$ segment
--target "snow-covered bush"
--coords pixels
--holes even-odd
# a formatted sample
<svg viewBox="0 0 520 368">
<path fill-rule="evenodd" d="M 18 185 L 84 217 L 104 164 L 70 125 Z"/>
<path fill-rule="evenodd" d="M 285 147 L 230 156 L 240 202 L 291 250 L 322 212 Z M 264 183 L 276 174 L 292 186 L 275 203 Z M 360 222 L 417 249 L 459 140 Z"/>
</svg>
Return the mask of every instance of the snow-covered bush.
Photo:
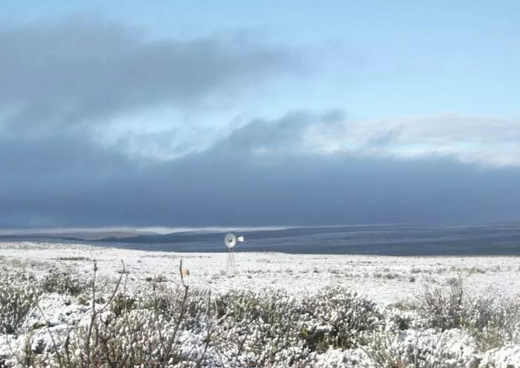
<svg viewBox="0 0 520 368">
<path fill-rule="evenodd" d="M 179 363 L 196 362 L 204 357 L 194 347 L 203 344 L 202 338 L 196 336 L 190 341 L 183 341 L 185 345 L 193 347 L 192 351 L 186 351 L 181 347 L 181 330 L 176 330 L 177 326 L 175 321 L 166 321 L 152 311 L 137 309 L 116 317 L 112 312 L 101 315 L 93 322 L 92 329 L 90 323 L 80 325 L 71 331 L 63 344 L 56 349 L 48 349 L 46 354 L 39 359 L 40 367 L 50 366 L 76 368 L 88 367 L 92 368 L 113 367 L 127 368 L 136 367 L 172 367 L 183 366 Z M 169 344 L 169 339 L 174 333 L 178 337 Z"/>
<path fill-rule="evenodd" d="M 110 309 L 116 317 L 119 317 L 126 313 L 136 309 L 137 300 L 134 296 L 123 293 L 117 293 L 110 305 Z"/>
<path fill-rule="evenodd" d="M 218 296 L 214 302 L 214 312 L 217 323 L 214 330 L 214 346 L 231 365 L 259 367 L 270 366 L 294 366 L 310 364 L 311 357 L 335 348 L 348 349 L 364 344 L 370 333 L 383 325 L 382 315 L 374 303 L 348 290 L 341 288 L 330 288 L 316 295 L 311 295 L 301 300 L 296 300 L 283 291 L 265 290 L 257 293 L 242 291 L 231 292 Z"/>
<path fill-rule="evenodd" d="M 180 285 L 173 286 L 162 283 L 163 284 L 153 284 L 152 289 L 142 291 L 141 295 L 128 296 L 125 298 L 135 298 L 133 308 L 148 310 L 153 311 L 156 315 L 169 322 L 173 320 L 176 320 L 184 307 L 183 317 L 181 322 L 182 328 L 192 331 L 199 331 L 203 328 L 211 307 L 210 302 L 211 297 L 210 292 L 206 290 L 190 289 L 184 300 L 185 289 Z"/>
<path fill-rule="evenodd" d="M 465 296 L 462 284 L 462 280 L 459 279 L 449 285 L 444 287 L 436 287 L 434 290 L 426 289 L 419 302 L 419 312 L 426 320 L 429 326 L 433 328 L 438 328 L 444 330 L 461 327 L 466 317 L 467 309 L 465 306 Z"/>
<path fill-rule="evenodd" d="M 428 327 L 437 328 L 443 331 L 456 328 L 462 329 L 468 332 L 473 338 L 473 343 L 479 351 L 483 352 L 508 345 L 509 344 L 520 344 L 520 304 L 518 300 L 506 301 L 490 297 L 476 296 L 470 297 L 464 290 L 461 279 L 452 282 L 449 287 L 437 288 L 432 291 L 427 290 L 423 296 L 420 305 L 419 312 L 426 321 Z"/>
<path fill-rule="evenodd" d="M 214 313 L 217 320 L 213 336 L 215 349 L 224 357 L 224 366 L 246 366 L 250 367 L 281 366 L 288 366 L 305 362 L 308 352 L 299 336 L 300 326 L 301 308 L 293 298 L 283 291 L 269 291 L 265 290 L 257 293 L 246 291 L 233 291 L 217 297 L 214 302 Z"/>
<path fill-rule="evenodd" d="M 411 316 L 406 314 L 400 313 L 394 313 L 389 316 L 389 320 L 387 322 L 390 326 L 390 327 L 400 331 L 407 330 L 411 328 L 413 324 L 413 320 Z"/>
<path fill-rule="evenodd" d="M 467 328 L 473 338 L 478 350 L 484 352 L 493 349 L 500 348 L 504 346 L 515 344 L 520 344 L 520 300 L 503 301 L 495 299 L 485 311 L 480 311 L 486 316 L 482 317 L 478 312 L 474 314 L 475 319 L 468 321 Z"/>
<path fill-rule="evenodd" d="M 140 367 L 170 367 L 193 366 L 203 362 L 209 345 L 209 336 L 211 325 L 208 321 L 206 309 L 201 305 L 209 305 L 209 300 L 202 300 L 205 294 L 195 292 L 193 301 L 189 300 L 188 288 L 175 288 L 161 287 L 159 292 L 154 289 L 152 294 L 140 293 L 133 295 L 117 292 L 117 287 L 108 295 L 100 296 L 93 283 L 91 293 L 92 297 L 88 311 L 78 325 L 69 325 L 57 330 L 46 329 L 48 337 L 41 352 L 25 349 L 17 361 L 21 367 L 41 368 L 45 367 L 100 368 L 117 367 L 121 368 Z M 196 324 L 189 322 L 192 317 L 197 319 L 197 331 L 189 330 Z M 108 301 L 104 304 L 96 304 L 97 297 Z"/>
<path fill-rule="evenodd" d="M 383 317 L 375 303 L 356 293 L 343 288 L 330 288 L 314 296 L 304 299 L 302 303 L 301 319 L 303 323 L 300 330 L 300 336 L 304 341 L 306 346 L 312 350 L 325 351 L 331 347 L 349 349 L 364 344 L 368 333 L 382 327 Z"/>
<path fill-rule="evenodd" d="M 425 319 L 428 327 L 441 329 L 443 331 L 455 328 L 463 328 L 470 325 L 474 328 L 481 329 L 485 327 L 494 317 L 496 310 L 494 302 L 492 298 L 479 296 L 475 297 L 470 297 L 464 288 L 462 279 L 458 278 L 451 281 L 447 286 L 437 287 L 433 290 L 427 289 L 420 298 L 418 311 Z"/>
<path fill-rule="evenodd" d="M 402 303 L 381 308 L 361 295 L 344 288 L 327 288 L 312 294 L 294 296 L 286 291 L 267 289 L 256 291 L 229 291 L 211 296 L 209 290 L 190 289 L 181 278 L 179 282 L 148 283 L 127 288 L 123 282 L 124 268 L 117 283 L 112 279 L 96 279 L 96 265 L 93 277 L 57 273 L 36 278 L 23 274 L 5 275 L 0 284 L 0 367 L 33 368 L 56 367 L 62 368 L 209 367 L 345 367 L 354 366 L 376 368 L 489 368 L 520 344 L 520 304 L 515 301 L 506 303 L 498 299 L 469 297 L 457 280 L 446 287 L 425 292 L 418 308 Z M 37 304 L 38 289 L 44 292 Z M 23 331 L 25 335 L 7 335 Z M 69 297 L 79 291 L 79 297 Z M 478 365 L 481 360 L 486 366 Z"/>
<path fill-rule="evenodd" d="M 18 330 L 23 324 L 27 315 L 36 305 L 39 293 L 39 289 L 35 283 L 34 277 L 22 272 L 18 272 L 3 275 L 0 281 L 0 333 L 5 334 L 16 334 Z"/>
<path fill-rule="evenodd" d="M 70 273 L 54 269 L 44 276 L 41 282 L 42 290 L 48 293 L 52 293 L 54 292 L 60 294 L 73 296 L 77 296 L 84 292 L 88 291 L 91 287 L 91 282 L 81 278 L 77 275 L 71 275 Z"/>
<path fill-rule="evenodd" d="M 466 366 L 467 360 L 460 351 L 452 351 L 446 343 L 444 334 L 439 336 L 428 334 L 410 334 L 406 332 L 377 332 L 372 337 L 371 341 L 364 349 L 370 360 L 364 366 L 383 368 L 461 368 Z"/>
</svg>

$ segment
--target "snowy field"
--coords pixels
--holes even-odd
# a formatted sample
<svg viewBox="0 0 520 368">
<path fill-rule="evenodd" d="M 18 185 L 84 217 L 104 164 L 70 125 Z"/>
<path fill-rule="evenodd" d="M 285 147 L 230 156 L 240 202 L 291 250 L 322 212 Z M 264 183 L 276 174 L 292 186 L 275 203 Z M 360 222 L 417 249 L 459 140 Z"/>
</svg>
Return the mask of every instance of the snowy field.
<svg viewBox="0 0 520 368">
<path fill-rule="evenodd" d="M 451 278 L 462 275 L 466 286 L 471 292 L 498 295 L 520 295 L 520 257 L 403 257 L 336 255 L 293 255 L 277 253 L 235 253 L 236 275 L 232 278 L 226 277 L 227 253 L 183 253 L 153 252 L 63 244 L 11 243 L 0 243 L 0 257 L 3 267 L 14 269 L 26 268 L 36 273 L 45 273 L 54 268 L 58 268 L 86 274 L 92 273 L 92 261 L 97 260 L 100 275 L 116 277 L 121 269 L 121 260 L 125 263 L 131 284 L 144 284 L 150 277 L 163 276 L 174 284 L 179 282 L 179 261 L 183 259 L 183 265 L 191 272 L 186 282 L 196 287 L 209 288 L 216 292 L 232 289 L 243 289 L 258 290 L 264 288 L 285 289 L 291 294 L 303 295 L 316 292 L 328 286 L 343 286 L 362 293 L 378 303 L 385 305 L 402 301 L 414 300 L 416 295 L 424 290 L 425 286 L 441 285 Z"/>
<path fill-rule="evenodd" d="M 218 303 L 220 295 L 226 297 L 234 292 L 252 292 L 244 295 L 274 295 L 273 302 L 276 307 L 276 297 L 296 304 L 279 306 L 305 316 L 305 323 L 295 333 L 296 338 L 267 357 L 255 349 L 255 343 L 265 347 L 271 337 L 260 337 L 261 342 L 250 340 L 246 335 L 262 334 L 264 330 L 233 332 L 245 336 L 243 342 L 234 345 L 226 340 L 217 348 L 217 338 L 207 338 L 214 333 L 223 336 L 217 329 L 228 332 L 236 328 L 231 322 L 222 328 L 230 314 L 223 310 L 221 319 L 210 323 L 196 321 L 197 329 L 181 324 L 182 333 L 178 334 L 173 343 L 182 358 L 159 364 L 144 363 L 140 366 L 207 366 L 254 367 L 258 366 L 389 367 L 520 367 L 519 320 L 509 317 L 520 293 L 520 257 L 395 257 L 339 255 L 293 255 L 273 253 L 235 253 L 236 272 L 232 278 L 226 274 L 227 253 L 179 253 L 151 252 L 75 245 L 22 242 L 18 243 L 0 243 L 0 261 L 6 284 L 13 283 L 13 277 L 29 278 L 44 280 L 50 273 L 70 275 L 87 283 L 93 277 L 94 259 L 97 265 L 98 293 L 106 298 L 96 308 L 102 308 L 121 277 L 117 295 L 140 295 L 141 300 L 153 298 L 150 290 L 169 288 L 182 297 L 184 288 L 179 275 L 179 262 L 190 271 L 183 282 L 202 299 Z M 39 294 L 37 305 L 33 305 L 16 331 L 4 330 L 0 338 L 0 366 L 59 366 L 55 356 L 76 326 L 88 326 L 91 320 L 90 289 L 86 288 L 76 295 L 51 291 Z M 471 312 L 471 317 L 436 326 L 435 315 L 428 316 L 427 295 L 436 290 L 452 304 L 455 284 L 459 285 L 469 306 L 476 305 L 478 300 L 485 299 L 488 310 L 508 310 L 508 317 L 488 317 L 487 311 Z M 349 297 L 358 295 L 374 303 L 361 308 L 375 309 L 368 326 L 353 326 L 351 330 L 359 329 L 361 338 L 340 338 L 331 320 L 341 323 L 342 312 L 355 320 L 348 305 L 335 304 L 343 291 Z M 313 300 L 328 317 L 313 319 L 303 312 L 306 300 Z M 328 306 L 321 305 L 327 290 L 336 290 Z M 99 320 L 112 309 L 111 305 L 99 312 Z M 64 366 L 86 366 L 68 360 Z M 89 361 L 91 367 L 111 367 L 109 363 L 97 365 Z M 453 311 L 442 309 L 439 314 L 446 313 L 449 319 Z M 503 332 L 497 325 L 497 318 L 505 325 Z M 485 314 L 486 325 L 478 324 Z M 497 301 L 504 302 L 500 306 L 490 305 Z M 182 344 L 195 346 L 187 350 Z M 30 359 L 41 360 L 37 365 Z M 137 313 L 134 307 L 128 314 Z M 38 283 L 30 280 L 26 285 Z M 207 315 L 199 318 L 209 320 Z M 125 272 L 121 273 L 124 262 Z"/>
</svg>

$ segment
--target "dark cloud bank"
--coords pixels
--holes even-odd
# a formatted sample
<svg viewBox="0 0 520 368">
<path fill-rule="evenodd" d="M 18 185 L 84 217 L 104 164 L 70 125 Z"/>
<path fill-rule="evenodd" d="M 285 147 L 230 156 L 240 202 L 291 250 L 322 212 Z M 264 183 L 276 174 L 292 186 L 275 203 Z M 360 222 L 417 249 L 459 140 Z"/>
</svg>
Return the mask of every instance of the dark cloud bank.
<svg viewBox="0 0 520 368">
<path fill-rule="evenodd" d="M 443 222 L 513 220 L 518 218 L 520 173 L 516 170 L 501 169 L 485 170 L 440 159 L 408 161 L 360 158 L 350 155 L 321 156 L 300 154 L 255 154 L 250 146 L 234 147 L 223 141 L 208 151 L 167 162 L 136 162 L 130 160 L 114 149 L 103 150 L 93 143 L 71 138 L 64 140 L 58 139 L 37 143 L 22 140 L 9 147 L 4 140 L 0 149 L 3 176 L 0 186 L 0 201 L 2 208 L 2 227 L 30 226 L 187 225 L 195 226 L 209 225 L 330 224 L 398 222 Z"/>
<path fill-rule="evenodd" d="M 435 223 L 520 220 L 520 170 L 513 168 L 484 169 L 443 158 L 408 160 L 379 159 L 352 153 L 325 155 L 291 149 L 305 127 L 321 123 L 332 130 L 339 113 L 333 112 L 322 116 L 303 112 L 293 113 L 275 121 L 253 121 L 229 134 L 206 151 L 167 161 L 130 158 L 118 145 L 102 146 L 93 138 L 92 129 L 103 125 L 104 118 L 166 103 L 180 107 L 199 106 L 242 91 L 252 84 L 290 72 L 294 57 L 293 52 L 248 41 L 236 42 L 215 38 L 187 41 L 151 40 L 135 30 L 108 23 L 70 21 L 48 26 L 36 25 L 22 29 L 0 31 L 0 227 L 95 226 L 193 226 L 216 225 L 229 226 L 250 225 L 384 223 L 412 222 Z"/>
<path fill-rule="evenodd" d="M 238 33 L 190 40 L 152 39 L 146 33 L 131 27 L 86 18 L 75 18 L 55 23 L 31 25 L 20 29 L 0 30 L 0 106 L 15 110 L 4 119 L 3 125 L 15 129 L 38 129 L 45 125 L 44 129 L 69 127 L 81 124 L 103 123 L 103 118 L 120 113 L 126 113 L 163 104 L 198 107 L 217 97 L 232 97 L 252 84 L 288 71 L 295 66 L 296 56 L 293 51 L 262 44 L 246 33 Z"/>
</svg>

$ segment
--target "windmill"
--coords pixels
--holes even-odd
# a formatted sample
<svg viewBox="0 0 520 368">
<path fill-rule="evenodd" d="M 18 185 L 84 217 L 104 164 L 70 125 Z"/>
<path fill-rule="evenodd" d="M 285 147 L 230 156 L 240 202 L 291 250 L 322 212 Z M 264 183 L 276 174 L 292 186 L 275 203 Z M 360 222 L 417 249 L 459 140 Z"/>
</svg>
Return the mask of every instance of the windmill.
<svg viewBox="0 0 520 368">
<path fill-rule="evenodd" d="M 226 246 L 228 249 L 227 272 L 228 276 L 233 276 L 235 272 L 234 248 L 236 246 L 237 242 L 241 242 L 245 241 L 243 236 L 236 237 L 233 233 L 229 233 L 225 235 L 224 242 Z"/>
</svg>

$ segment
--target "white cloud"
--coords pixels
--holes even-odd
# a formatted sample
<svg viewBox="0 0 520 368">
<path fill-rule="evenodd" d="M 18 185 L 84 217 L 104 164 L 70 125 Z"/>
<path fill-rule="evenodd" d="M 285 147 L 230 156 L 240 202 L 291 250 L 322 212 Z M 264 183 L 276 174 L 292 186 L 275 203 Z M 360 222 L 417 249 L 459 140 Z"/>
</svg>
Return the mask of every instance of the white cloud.
<svg viewBox="0 0 520 368">
<path fill-rule="evenodd" d="M 343 113 L 337 111 L 321 114 L 301 111 L 290 113 L 276 120 L 255 120 L 238 125 L 226 124 L 222 115 L 218 117 L 218 124 L 204 124 L 200 121 L 182 122 L 183 118 L 169 120 L 172 128 L 172 121 L 178 120 L 173 129 L 168 129 L 164 126 L 151 132 L 130 129 L 111 140 L 120 149 L 133 155 L 166 161 L 194 153 L 210 150 L 214 147 L 228 147 L 238 155 L 247 152 L 257 155 L 278 154 L 295 154 L 324 156 L 342 154 L 364 157 L 376 157 L 402 159 L 431 158 L 451 158 L 463 163 L 494 167 L 507 166 L 520 166 L 520 121 L 495 117 L 480 117 L 449 114 L 432 116 L 393 118 L 363 121 L 349 121 Z M 203 120 L 211 120 L 211 116 L 205 116 Z M 152 124 L 157 128 L 162 124 Z"/>
<path fill-rule="evenodd" d="M 296 146 L 298 151 L 327 155 L 342 153 L 350 153 L 356 155 L 363 155 L 389 157 L 405 159 L 425 157 L 446 157 L 453 158 L 461 162 L 491 166 L 520 166 L 520 120 L 507 119 L 496 117 L 479 117 L 449 114 L 432 116 L 395 118 L 366 121 L 348 121 L 336 122 L 320 121 L 302 126 L 303 131 L 298 146 L 293 143 L 287 146 L 293 150 Z"/>
</svg>

